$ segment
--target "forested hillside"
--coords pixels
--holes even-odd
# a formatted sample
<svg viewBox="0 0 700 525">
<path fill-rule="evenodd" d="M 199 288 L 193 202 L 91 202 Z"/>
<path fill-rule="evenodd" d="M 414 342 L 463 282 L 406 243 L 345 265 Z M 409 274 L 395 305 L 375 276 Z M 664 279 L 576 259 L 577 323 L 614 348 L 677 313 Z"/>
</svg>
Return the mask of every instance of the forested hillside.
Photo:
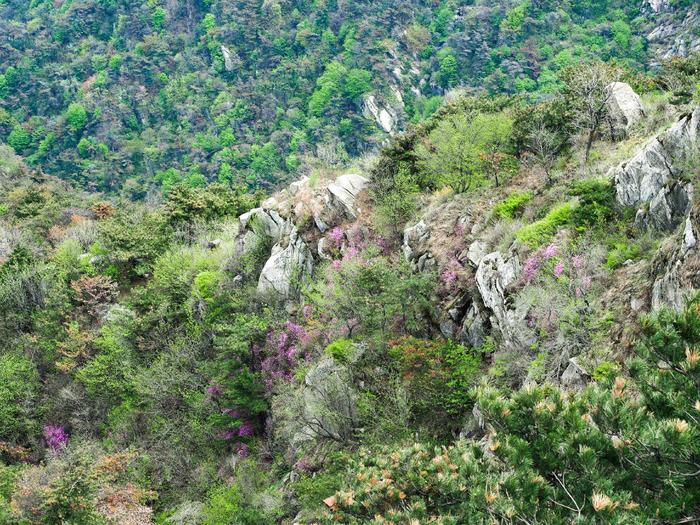
<svg viewBox="0 0 700 525">
<path fill-rule="evenodd" d="M 547 524 L 678 524 L 700 522 L 700 14 L 693 1 L 353 2 L 158 2 L 0 1 L 0 525 Z"/>
<path fill-rule="evenodd" d="M 666 54 L 686 53 L 700 44 L 696 31 L 697 7 L 686 0 L 673 0 L 667 4 L 611 0 L 563 1 L 559 0 L 447 1 L 248 1 L 188 0 L 183 2 L 100 0 L 2 1 L 0 11 L 0 139 L 45 172 L 99 191 L 124 191 L 133 198 L 142 198 L 155 183 L 168 189 L 175 181 L 197 186 L 212 181 L 268 188 L 320 163 L 335 166 L 374 148 L 392 133 L 426 117 L 438 107 L 446 91 L 459 86 L 480 92 L 519 93 L 531 98 L 555 92 L 560 86 L 558 71 L 587 58 L 614 60 L 642 71 Z"/>
</svg>

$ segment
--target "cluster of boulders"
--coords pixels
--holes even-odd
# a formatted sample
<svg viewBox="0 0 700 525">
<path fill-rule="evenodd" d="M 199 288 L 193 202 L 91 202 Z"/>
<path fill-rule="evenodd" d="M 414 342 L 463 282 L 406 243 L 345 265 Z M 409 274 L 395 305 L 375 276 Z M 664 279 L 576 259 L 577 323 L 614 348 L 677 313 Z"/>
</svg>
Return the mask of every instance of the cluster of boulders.
<svg viewBox="0 0 700 525">
<path fill-rule="evenodd" d="M 667 306 L 679 308 L 694 291 L 700 289 L 700 256 L 697 249 L 697 240 L 700 233 L 700 206 L 694 206 L 693 183 L 684 176 L 689 170 L 696 169 L 700 158 L 700 107 L 690 114 L 684 116 L 669 129 L 652 140 L 630 159 L 612 170 L 610 175 L 615 184 L 618 201 L 622 206 L 638 206 L 636 225 L 641 228 L 652 228 L 665 232 L 677 232 L 660 251 L 653 263 L 650 294 L 652 309 Z M 445 301 L 440 329 L 446 337 L 455 337 L 474 347 L 482 346 L 486 334 L 496 336 L 502 348 L 525 351 L 535 342 L 531 328 L 527 324 L 527 307 L 509 296 L 509 290 L 522 277 L 517 244 L 504 251 L 489 251 L 486 243 L 477 235 L 470 235 L 470 244 L 459 261 L 473 271 L 475 286 L 468 290 L 455 290 L 453 299 Z M 436 244 L 430 229 L 436 224 L 436 218 L 424 218 L 407 226 L 404 232 L 403 254 L 415 271 L 433 271 L 442 266 L 434 256 Z M 644 114 L 640 99 L 627 84 L 615 83 L 609 86 L 609 120 L 617 133 L 627 133 Z M 565 362 L 561 381 L 577 389 L 589 376 L 577 362 Z"/>
<path fill-rule="evenodd" d="M 638 226 L 651 226 L 664 231 L 671 231 L 686 217 L 692 205 L 693 195 L 693 186 L 691 182 L 683 180 L 679 177 L 690 164 L 697 161 L 700 154 L 700 107 L 690 114 L 684 116 L 668 130 L 651 140 L 636 155 L 613 170 L 612 175 L 614 179 L 618 202 L 625 206 L 638 206 L 636 221 Z"/>
<path fill-rule="evenodd" d="M 299 285 L 311 276 L 316 260 L 324 257 L 322 241 L 313 251 L 311 247 L 315 233 L 322 233 L 346 220 L 355 220 L 360 212 L 355 201 L 368 183 L 367 179 L 357 174 L 345 174 L 326 184 L 314 185 L 308 177 L 293 183 L 275 197 L 263 202 L 261 206 L 242 215 L 239 219 L 240 227 L 236 242 L 236 256 L 240 257 L 254 249 L 261 237 L 272 246 L 269 256 L 263 266 L 258 283 L 258 293 L 275 301 L 293 298 Z M 311 231 L 305 230 L 300 226 L 308 223 L 312 224 Z"/>
<path fill-rule="evenodd" d="M 700 288 L 700 259 L 697 248 L 697 241 L 700 225 L 694 194 L 694 181 L 688 179 L 686 174 L 694 172 L 700 163 L 700 108 L 696 108 L 693 112 L 680 118 L 672 127 L 649 142 L 631 159 L 613 170 L 618 202 L 623 205 L 638 207 L 635 222 L 639 228 L 651 227 L 661 231 L 672 232 L 677 231 L 660 249 L 652 264 L 651 306 L 653 310 L 665 306 L 680 308 L 686 299 Z M 682 231 L 677 232 L 682 224 Z"/>
</svg>

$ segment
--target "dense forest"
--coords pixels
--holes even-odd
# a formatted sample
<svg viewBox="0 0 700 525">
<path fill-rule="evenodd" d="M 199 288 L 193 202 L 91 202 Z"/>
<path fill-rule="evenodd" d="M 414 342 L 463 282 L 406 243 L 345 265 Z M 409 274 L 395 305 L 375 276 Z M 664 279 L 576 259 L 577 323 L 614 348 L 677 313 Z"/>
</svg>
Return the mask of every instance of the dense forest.
<svg viewBox="0 0 700 525">
<path fill-rule="evenodd" d="M 166 189 L 180 181 L 195 186 L 213 182 L 269 188 L 316 164 L 340 166 L 352 158 L 373 150 L 390 134 L 433 113 L 451 88 L 462 87 L 469 91 L 517 94 L 534 99 L 560 90 L 559 71 L 588 58 L 613 60 L 641 71 L 658 61 L 654 42 L 645 38 L 655 29 L 669 22 L 668 31 L 689 31 L 688 42 L 698 42 L 691 30 L 697 19 L 656 12 L 642 1 L 600 0 L 505 0 L 497 2 L 451 1 L 246 1 L 188 0 L 183 2 L 99 0 L 24 1 L 4 0 L 0 6 L 0 138 L 42 171 L 99 191 L 120 191 L 141 200 L 155 184 Z M 683 13 L 695 2 L 673 0 L 672 4 Z"/>
<path fill-rule="evenodd" d="M 529 524 L 678 524 L 700 522 L 700 47 L 700 7 L 692 0 L 313 1 L 0 0 L 0 525 Z"/>
</svg>

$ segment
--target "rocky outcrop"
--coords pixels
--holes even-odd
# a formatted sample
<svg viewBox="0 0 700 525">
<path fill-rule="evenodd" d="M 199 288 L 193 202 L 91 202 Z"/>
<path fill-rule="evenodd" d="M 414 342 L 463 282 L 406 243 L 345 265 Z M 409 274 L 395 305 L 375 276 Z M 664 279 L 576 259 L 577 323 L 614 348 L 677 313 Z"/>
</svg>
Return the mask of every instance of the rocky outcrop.
<svg viewBox="0 0 700 525">
<path fill-rule="evenodd" d="M 656 196 L 650 201 L 648 212 L 641 211 L 636 218 L 637 224 L 641 226 L 648 225 L 662 231 L 671 231 L 678 225 L 687 214 L 692 204 L 693 192 L 693 185 L 689 183 L 685 184 L 674 182 L 671 186 L 662 188 Z"/>
<path fill-rule="evenodd" d="M 224 67 L 227 72 L 231 72 L 234 68 L 231 52 L 226 46 L 222 45 L 220 48 L 224 59 Z"/>
<path fill-rule="evenodd" d="M 366 118 L 372 118 L 386 133 L 395 134 L 398 118 L 396 113 L 391 107 L 381 107 L 375 95 L 368 95 L 364 101 L 364 114 Z"/>
<path fill-rule="evenodd" d="M 305 374 L 303 387 L 298 398 L 296 426 L 291 443 L 296 449 L 311 441 L 328 440 L 344 443 L 350 439 L 357 420 L 357 395 L 348 366 L 338 363 L 330 357 L 324 357 Z"/>
<path fill-rule="evenodd" d="M 696 31 L 700 24 L 700 7 L 696 5 L 678 9 L 674 7 L 669 0 L 646 0 L 645 5 L 650 23 L 646 38 L 651 52 L 655 55 L 658 61 L 665 60 L 675 57 L 684 57 L 700 50 L 700 34 Z"/>
<path fill-rule="evenodd" d="M 300 237 L 296 228 L 292 227 L 287 237 L 281 240 L 273 246 L 270 257 L 265 264 L 259 277 L 257 290 L 260 295 L 267 296 L 271 295 L 278 299 L 290 298 L 297 289 L 297 285 L 304 282 L 311 274 L 313 270 L 313 259 L 311 253 L 306 244 Z"/>
<path fill-rule="evenodd" d="M 582 390 L 587 384 L 591 378 L 590 374 L 582 367 L 579 364 L 576 358 L 571 358 L 566 369 L 562 374 L 560 381 L 563 387 L 575 390 Z"/>
<path fill-rule="evenodd" d="M 700 233 L 700 210 L 695 209 L 686 219 L 682 231 L 668 240 L 661 248 L 652 262 L 652 273 L 654 280 L 651 290 L 651 305 L 653 311 L 663 307 L 678 309 L 682 308 L 686 301 L 700 290 L 700 252 L 698 248 L 698 237 Z"/>
<path fill-rule="evenodd" d="M 318 239 L 318 232 L 322 233 L 346 220 L 355 220 L 360 212 L 356 201 L 369 182 L 359 174 L 344 174 L 327 184 L 313 187 L 308 176 L 290 184 L 288 188 L 262 203 L 260 207 L 253 209 L 239 217 L 239 231 L 235 243 L 235 257 L 239 258 L 248 253 L 263 239 L 271 247 L 271 252 L 261 271 L 258 283 L 258 292 L 263 296 L 277 300 L 293 299 L 297 292 L 297 285 L 304 282 L 313 272 L 314 259 L 328 258 L 324 251 L 324 238 Z M 312 219 L 311 227 L 302 228 L 302 224 L 309 224 L 308 218 Z M 317 246 L 317 255 L 313 253 L 309 246 Z M 313 231 L 314 224 L 317 231 Z"/>
<path fill-rule="evenodd" d="M 422 220 L 412 226 L 407 227 L 404 231 L 402 250 L 405 257 L 414 271 L 432 271 L 436 269 L 437 264 L 429 248 L 430 235 L 430 231 L 425 222 Z"/>
<path fill-rule="evenodd" d="M 333 217 L 346 218 L 352 220 L 356 220 L 358 211 L 355 207 L 356 201 L 361 191 L 365 189 L 369 181 L 366 178 L 356 174 L 346 174 L 339 177 L 327 186 L 327 193 L 325 197 L 326 208 Z"/>
<path fill-rule="evenodd" d="M 613 82 L 607 86 L 609 96 L 607 100 L 608 117 L 610 122 L 610 126 L 614 136 L 622 136 L 635 124 L 640 120 L 643 115 L 643 108 L 640 97 L 636 94 L 629 84 L 621 82 Z"/>
<path fill-rule="evenodd" d="M 476 272 L 476 284 L 484 306 L 490 313 L 490 322 L 492 329 L 500 333 L 503 345 L 507 348 L 517 350 L 523 350 L 529 347 L 534 341 L 533 337 L 526 324 L 527 309 L 525 305 L 513 307 L 507 302 L 507 288 L 515 282 L 520 273 L 520 267 L 517 255 L 513 254 L 504 257 L 501 252 L 494 252 L 482 257 Z"/>
<path fill-rule="evenodd" d="M 692 191 L 690 185 L 682 183 L 678 179 L 686 165 L 700 154 L 700 108 L 696 108 L 692 114 L 684 116 L 668 130 L 655 138 L 647 144 L 631 159 L 613 170 L 618 203 L 627 206 L 642 206 L 637 215 L 638 225 L 650 225 L 661 229 L 670 230 L 678 224 L 678 218 L 686 215 L 692 202 Z"/>
</svg>

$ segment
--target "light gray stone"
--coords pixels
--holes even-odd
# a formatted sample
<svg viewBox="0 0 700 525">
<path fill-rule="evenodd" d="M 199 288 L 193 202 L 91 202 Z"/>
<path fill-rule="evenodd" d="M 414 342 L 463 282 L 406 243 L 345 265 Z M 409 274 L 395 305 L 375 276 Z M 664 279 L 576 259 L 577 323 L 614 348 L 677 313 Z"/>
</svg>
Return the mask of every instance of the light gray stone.
<svg viewBox="0 0 700 525">
<path fill-rule="evenodd" d="M 578 390 L 583 389 L 590 380 L 590 375 L 584 368 L 580 366 L 575 358 L 570 358 L 568 367 L 562 374 L 560 381 L 563 386 L 569 388 Z"/>
<path fill-rule="evenodd" d="M 643 108 L 640 97 L 636 94 L 629 84 L 621 82 L 613 82 L 607 86 L 609 96 L 607 100 L 607 108 L 611 126 L 616 136 L 622 135 L 627 132 L 630 128 L 640 120 L 643 115 Z"/>
<path fill-rule="evenodd" d="M 313 270 L 313 259 L 311 253 L 306 244 L 298 234 L 297 229 L 293 228 L 288 237 L 282 240 L 273 246 L 271 254 L 264 266 L 259 277 L 257 290 L 260 295 L 273 297 L 278 300 L 291 298 L 296 291 L 295 285 L 304 281 L 310 276 Z"/>
</svg>

